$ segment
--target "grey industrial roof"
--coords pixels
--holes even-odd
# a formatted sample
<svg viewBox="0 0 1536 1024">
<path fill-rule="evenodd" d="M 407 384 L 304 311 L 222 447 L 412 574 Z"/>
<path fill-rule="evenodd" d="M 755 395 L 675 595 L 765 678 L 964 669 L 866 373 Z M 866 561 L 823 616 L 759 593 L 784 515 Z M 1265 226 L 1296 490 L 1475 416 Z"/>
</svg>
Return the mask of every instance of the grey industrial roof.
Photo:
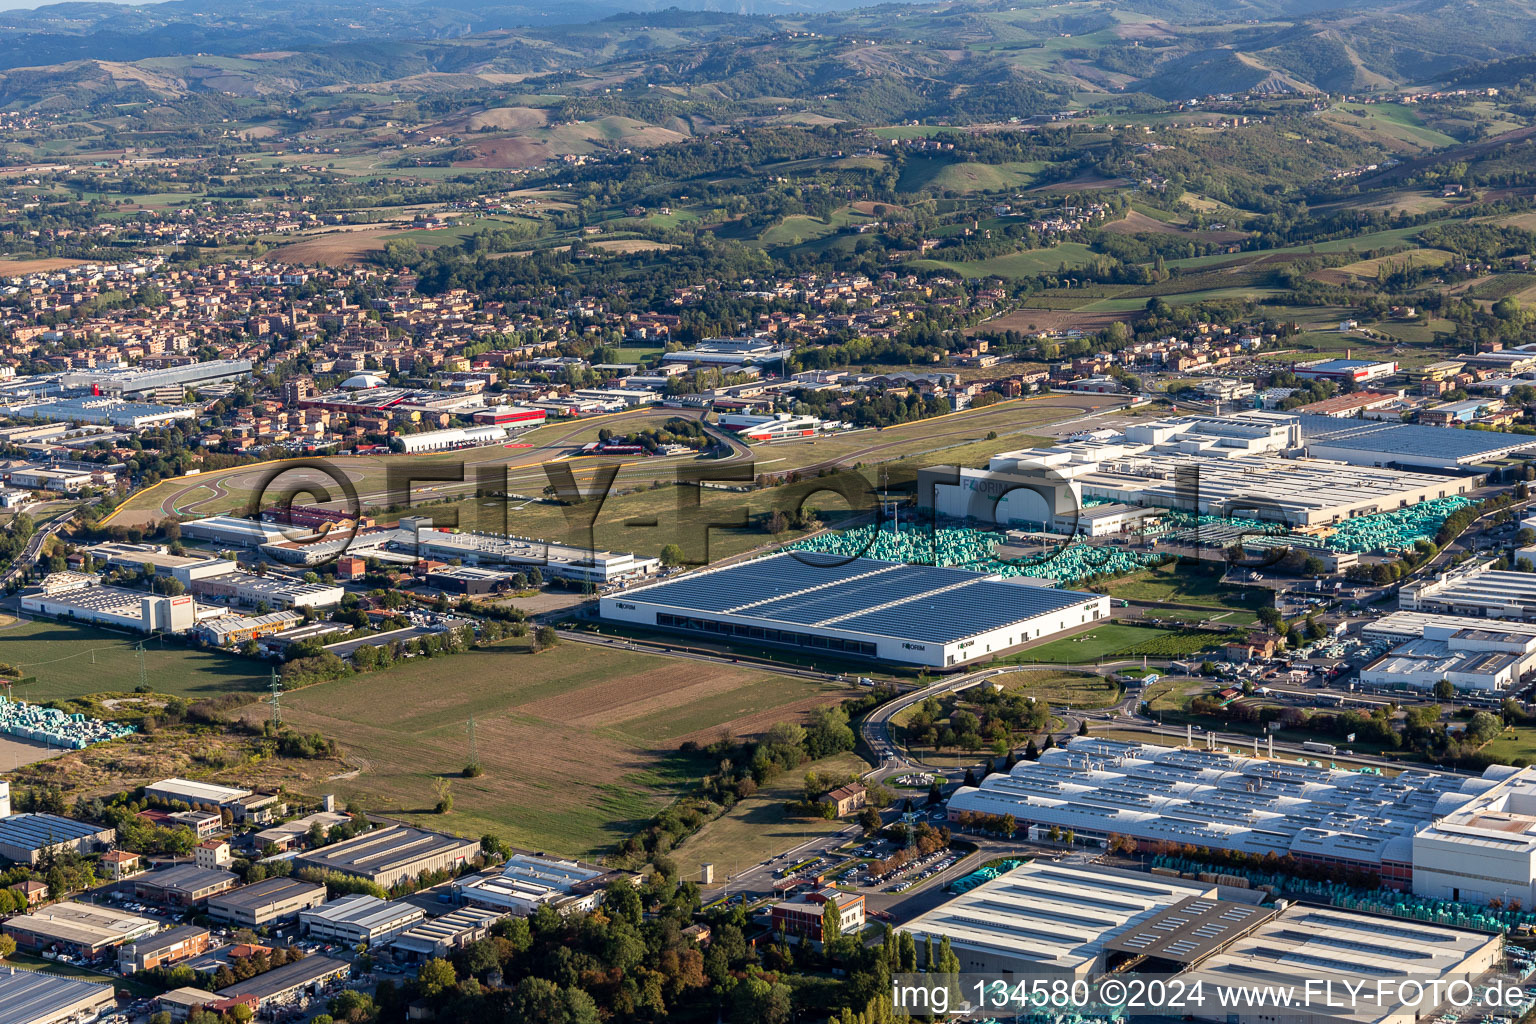
<svg viewBox="0 0 1536 1024">
<path fill-rule="evenodd" d="M 230 910 L 241 909 L 257 909 L 273 903 L 289 899 L 303 892 L 311 892 L 324 889 L 324 885 L 287 877 L 273 877 L 210 898 L 210 905 Z"/>
<path fill-rule="evenodd" d="M 349 873 L 370 874 L 397 869 L 420 859 L 438 855 L 477 842 L 460 837 L 402 826 L 390 826 L 377 829 L 310 852 L 302 856 L 304 863 L 324 869 Z"/>
<path fill-rule="evenodd" d="M 0 974 L 0 1024 L 29 1024 L 36 1021 L 54 1019 L 63 1015 L 84 999 L 105 991 L 110 992 L 111 986 L 27 970 L 10 969 Z"/>
<path fill-rule="evenodd" d="M 488 927 L 507 916 L 505 912 L 466 906 L 434 919 L 428 920 L 414 926 L 394 939 L 393 945 L 402 949 L 428 951 L 462 933 Z"/>
<path fill-rule="evenodd" d="M 106 826 L 97 825 L 45 813 L 21 813 L 0 819 L 0 844 L 35 850 L 63 842 L 82 839 L 107 830 Z"/>
<path fill-rule="evenodd" d="M 729 614 L 797 626 L 827 628 L 936 643 L 953 642 L 1019 621 L 1095 599 L 1097 595 L 1010 582 L 960 568 L 911 565 L 866 558 L 851 559 L 801 552 L 788 552 L 625 592 L 621 599 L 704 613 Z"/>
<path fill-rule="evenodd" d="M 1213 898 L 1216 885 L 1092 865 L 1035 861 L 1009 871 L 937 906 L 900 926 L 901 930 L 920 936 L 947 936 L 956 947 L 1026 961 L 1074 968 L 1097 961 L 1109 940 L 1128 927 L 1143 924 L 1170 907 L 1185 905 L 1192 898 Z"/>
<path fill-rule="evenodd" d="M 170 948 L 199 934 L 208 935 L 207 929 L 192 925 L 182 925 L 136 940 L 132 945 L 135 952 L 139 954 Z"/>
<path fill-rule="evenodd" d="M 217 869 L 203 868 L 191 863 L 184 863 L 152 872 L 134 879 L 135 885 L 146 885 L 165 890 L 178 890 L 192 892 L 238 879 L 233 873 Z"/>
<path fill-rule="evenodd" d="M 294 961 L 219 991 L 219 996 L 228 997 L 253 995 L 262 1001 L 302 985 L 310 984 L 340 970 L 351 969 L 346 961 L 319 955 L 311 955 L 300 960 Z"/>
<path fill-rule="evenodd" d="M 1434 818 L 1436 803 L 1442 794 L 1462 792 L 1469 779 L 1415 768 L 1387 777 L 1219 752 L 1075 737 L 1064 747 L 1053 748 L 1034 762 L 1021 762 L 1010 774 L 992 774 L 976 788 L 963 787 L 950 798 L 950 810 L 1013 815 L 1037 825 L 1076 829 L 1081 834 L 1117 833 L 1148 841 L 1160 840 L 1261 854 L 1314 854 L 1374 865 L 1385 859 L 1407 859 L 1407 845 L 1416 831 Z"/>
<path fill-rule="evenodd" d="M 1203 897 L 1188 898 L 1146 920 L 1138 922 L 1105 944 L 1105 949 L 1182 963 L 1194 963 L 1237 938 L 1273 915 L 1276 908 Z"/>
<path fill-rule="evenodd" d="M 389 924 L 399 919 L 402 915 L 421 914 L 420 908 L 403 901 L 385 901 L 364 892 L 345 896 L 316 908 L 304 911 L 300 916 L 305 920 L 322 920 L 335 924 L 348 924 L 367 929 Z"/>
<path fill-rule="evenodd" d="M 1297 414 L 1304 442 L 1383 454 L 1461 459 L 1487 456 L 1517 448 L 1536 447 L 1536 439 L 1494 431 L 1477 431 L 1370 420 L 1345 419 L 1311 414 Z"/>
</svg>

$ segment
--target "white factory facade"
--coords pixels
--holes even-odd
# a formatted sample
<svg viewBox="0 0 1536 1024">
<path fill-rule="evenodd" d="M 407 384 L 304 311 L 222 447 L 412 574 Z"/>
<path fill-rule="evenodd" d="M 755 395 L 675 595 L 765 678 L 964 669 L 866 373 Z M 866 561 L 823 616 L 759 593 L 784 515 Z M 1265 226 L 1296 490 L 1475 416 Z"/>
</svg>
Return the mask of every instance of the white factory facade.
<svg viewBox="0 0 1536 1024">
<path fill-rule="evenodd" d="M 1435 820 L 1415 835 L 1413 845 L 1413 890 L 1416 894 L 1453 901 L 1483 904 L 1495 899 L 1520 902 L 1523 907 L 1536 907 L 1536 771 L 1500 765 L 1489 768 L 1481 779 L 1460 792 L 1443 796 L 1437 803 Z"/>
<path fill-rule="evenodd" d="M 1037 832 L 1055 826 L 1091 841 L 1121 835 L 1145 844 L 1166 843 L 1257 855 L 1291 856 L 1300 861 L 1377 873 L 1383 886 L 1440 898 L 1483 903 L 1494 897 L 1536 907 L 1536 768 L 1490 767 L 1480 776 L 1457 776 L 1417 768 L 1386 777 L 1224 752 L 1078 738 L 1004 774 L 991 774 L 976 787 L 961 787 L 947 803 L 952 821 L 965 814 L 1013 815 L 1020 828 Z"/>
<path fill-rule="evenodd" d="M 1513 632 L 1495 628 L 1475 628 L 1426 625 L 1421 636 L 1402 642 L 1381 659 L 1360 669 L 1360 682 L 1369 685 L 1389 687 L 1403 686 L 1424 690 L 1431 689 L 1442 679 L 1460 689 L 1502 693 L 1515 689 L 1536 664 L 1536 637 L 1527 632 Z"/>
<path fill-rule="evenodd" d="M 1399 593 L 1399 608 L 1404 611 L 1495 619 L 1536 620 L 1536 575 L 1521 572 L 1493 570 L 1490 562 L 1472 563 L 1444 572 L 1433 578 L 1406 584 Z"/>
<path fill-rule="evenodd" d="M 40 588 L 22 595 L 20 602 L 22 610 L 31 614 L 58 617 L 152 633 L 158 632 L 181 633 L 190 629 L 196 624 L 196 604 L 191 595 L 163 596 L 98 584 L 96 576 L 64 573 L 48 577 Z"/>
</svg>

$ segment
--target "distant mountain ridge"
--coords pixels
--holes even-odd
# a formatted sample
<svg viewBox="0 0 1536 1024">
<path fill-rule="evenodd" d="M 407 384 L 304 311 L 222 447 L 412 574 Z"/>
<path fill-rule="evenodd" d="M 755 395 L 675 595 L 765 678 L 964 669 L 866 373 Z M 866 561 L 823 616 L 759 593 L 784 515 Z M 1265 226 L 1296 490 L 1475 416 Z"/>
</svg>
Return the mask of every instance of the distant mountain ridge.
<svg viewBox="0 0 1536 1024">
<path fill-rule="evenodd" d="M 1423 0 L 1354 0 L 1342 8 L 1323 0 L 1086 0 L 1068 8 L 988 0 L 858 5 L 858 0 L 689 0 L 704 9 L 681 9 L 664 0 L 580 0 L 573 6 L 473 0 L 280 0 L 236 7 L 225 0 L 170 0 L 158 5 L 59 4 L 32 11 L 0 12 L 0 102 L 12 108 L 59 110 L 114 102 L 173 101 L 194 95 L 259 97 L 414 80 L 426 91 L 477 88 L 478 76 L 640 76 L 734 100 L 756 97 L 819 98 L 829 114 L 861 118 L 941 117 L 968 120 L 1037 114 L 1065 104 L 1085 87 L 1176 100 L 1229 93 L 1361 91 L 1417 84 L 1476 73 L 1489 80 L 1525 67 L 1536 51 L 1536 0 L 1484 0 L 1476 4 Z"/>
</svg>

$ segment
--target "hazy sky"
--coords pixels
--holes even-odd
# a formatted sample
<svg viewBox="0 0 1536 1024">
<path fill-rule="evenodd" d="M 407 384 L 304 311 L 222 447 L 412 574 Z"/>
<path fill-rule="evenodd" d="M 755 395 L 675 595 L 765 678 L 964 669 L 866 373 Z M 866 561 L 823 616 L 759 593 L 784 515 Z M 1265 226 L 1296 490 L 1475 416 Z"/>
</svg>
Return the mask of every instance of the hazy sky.
<svg viewBox="0 0 1536 1024">
<path fill-rule="evenodd" d="M 33 9 L 43 6 L 59 3 L 61 0 L 0 0 L 0 10 Z M 160 2 L 159 0 L 90 0 L 99 3 L 140 4 Z"/>
</svg>

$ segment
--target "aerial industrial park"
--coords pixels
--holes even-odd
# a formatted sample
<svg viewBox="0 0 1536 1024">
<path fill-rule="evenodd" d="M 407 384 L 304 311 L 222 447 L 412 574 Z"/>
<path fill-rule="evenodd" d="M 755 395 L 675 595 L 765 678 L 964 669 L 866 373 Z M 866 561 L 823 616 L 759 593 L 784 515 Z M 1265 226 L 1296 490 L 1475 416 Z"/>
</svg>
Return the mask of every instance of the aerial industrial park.
<svg viewBox="0 0 1536 1024">
<path fill-rule="evenodd" d="M 756 0 L 743 4 L 313 2 L 48 4 L 0 9 L 0 1024 L 1163 1024 L 1536 1024 L 1536 23 L 1520 4 L 1053 2 Z"/>
<path fill-rule="evenodd" d="M 626 532 L 636 552 L 583 544 L 610 535 L 601 503 L 724 476 L 712 464 L 771 464 L 811 441 L 756 425 L 788 423 L 763 375 L 767 417 L 680 406 L 662 415 L 691 444 L 615 445 L 627 422 L 659 422 L 649 404 L 555 422 L 504 408 L 479 394 L 416 444 L 362 444 L 287 464 L 275 456 L 148 481 L 126 464 L 84 463 L 68 442 L 94 421 L 68 410 L 123 408 L 102 396 L 175 383 L 130 372 L 30 381 L 24 421 L 55 421 L 65 433 L 29 435 L 7 472 L 35 538 L 14 563 L 1 650 L 17 650 L 0 724 L 15 766 L 0 822 L 16 909 L 0 923 L 26 970 L 0 974 L 0 1004 L 47 1023 L 115 1015 L 312 1017 L 346 993 L 414 988 L 520 932 L 512 923 L 600 915 L 617 893 L 687 883 L 702 907 L 683 920 L 700 948 L 720 928 L 832 957 L 848 936 L 884 943 L 920 973 L 1085 980 L 1156 970 L 1187 985 L 1283 977 L 1299 963 L 1341 983 L 1355 972 L 1519 984 L 1536 964 L 1519 943 L 1536 927 L 1536 515 L 1527 515 L 1536 443 L 1525 435 L 1262 408 L 1183 409 L 1154 393 L 1063 405 L 1048 379 L 1034 400 L 987 407 L 988 424 L 1021 415 L 1055 433 L 1027 448 L 999 438 L 978 465 L 921 453 L 892 474 L 859 477 L 850 467 L 799 486 L 800 506 L 745 534 L 721 504 L 706 504 L 732 552 L 706 561 L 678 557 L 696 536 Z M 767 799 L 743 795 L 734 767 L 707 784 L 732 787 L 668 851 L 556 836 L 534 810 L 500 833 L 486 796 L 523 779 L 497 746 L 504 714 L 589 716 L 635 730 L 649 713 L 685 758 L 709 749 L 756 760 L 740 779 L 772 785 L 781 759 L 805 774 L 803 791 Z M 335 718 L 334 704 L 444 658 L 429 679 L 463 665 L 477 686 L 532 685 L 509 705 L 450 713 L 434 807 L 392 809 L 371 780 L 391 755 Z M 274 399 L 342 422 L 432 403 L 363 374 L 343 399 L 288 386 Z M 241 732 L 279 756 L 258 772 L 175 754 L 174 736 Z M 159 697 L 150 649 L 166 672 L 248 665 L 244 697 L 203 696 L 186 681 Z M 548 713 L 537 698 L 553 648 L 599 660 L 591 705 L 581 684 L 559 681 Z M 48 697 L 50 648 L 126 680 Z M 683 699 L 747 669 L 756 679 L 728 692 L 769 713 L 740 719 Z M 181 366 L 180 388 L 257 389 L 247 363 Z M 552 467 L 591 461 L 616 494 L 565 494 Z M 97 755 L 127 748 L 174 774 L 137 778 L 107 770 Z M 6 646 L 6 631 L 85 631 L 78 647 Z M 528 508 L 564 505 L 567 531 L 520 526 Z M 173 421 L 104 423 L 123 439 L 144 438 Z M 1337 1013 L 1340 1020 L 1397 1021 L 1403 1004 Z M 771 814 L 773 827 L 742 834 L 741 813 Z M 479 659 L 517 659 L 486 677 Z"/>
</svg>

